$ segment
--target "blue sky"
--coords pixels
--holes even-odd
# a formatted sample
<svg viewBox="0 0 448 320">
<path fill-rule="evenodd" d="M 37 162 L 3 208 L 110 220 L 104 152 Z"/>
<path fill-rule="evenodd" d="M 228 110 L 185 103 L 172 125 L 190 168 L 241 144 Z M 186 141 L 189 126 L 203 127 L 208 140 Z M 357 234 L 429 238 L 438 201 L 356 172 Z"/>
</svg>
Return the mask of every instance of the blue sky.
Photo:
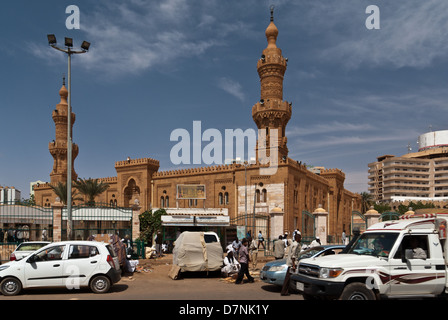
<svg viewBox="0 0 448 320">
<path fill-rule="evenodd" d="M 55 129 L 51 114 L 59 100 L 62 75 L 67 73 L 67 56 L 48 47 L 46 34 L 54 33 L 61 44 L 65 36 L 73 37 L 77 47 L 84 40 L 92 42 L 89 53 L 73 57 L 72 65 L 72 107 L 76 117 L 73 140 L 80 147 L 74 168 L 81 178 L 115 176 L 114 162 L 128 158 L 150 157 L 160 161 L 160 171 L 176 168 L 170 159 L 170 150 L 176 143 L 169 140 L 171 132 L 180 127 L 192 132 L 193 121 L 201 121 L 202 129 L 257 129 L 251 115 L 251 108 L 261 98 L 256 63 L 267 44 L 264 32 L 269 22 L 269 5 L 275 5 L 275 23 L 279 30 L 277 44 L 289 60 L 284 83 L 284 100 L 292 102 L 293 114 L 287 128 L 289 157 L 311 165 L 342 169 L 346 175 L 345 187 L 352 192 L 367 191 L 367 165 L 383 154 L 407 154 L 408 144 L 417 151 L 416 137 L 430 130 L 446 130 L 448 99 L 448 0 L 355 0 L 333 1 L 262 0 L 228 1 L 203 0 L 125 1 L 112 0 L 82 1 L 2 1 L 0 13 L 1 40 L 0 61 L 0 186 L 16 186 L 28 199 L 30 181 L 49 181 L 53 160 L 48 150 L 48 143 L 54 139 Z M 380 10 L 380 30 L 368 30 L 365 25 L 368 5 L 377 5 Z M 67 30 L 65 23 L 68 16 L 65 11 L 70 4 L 80 8 L 80 30 Z"/>
</svg>

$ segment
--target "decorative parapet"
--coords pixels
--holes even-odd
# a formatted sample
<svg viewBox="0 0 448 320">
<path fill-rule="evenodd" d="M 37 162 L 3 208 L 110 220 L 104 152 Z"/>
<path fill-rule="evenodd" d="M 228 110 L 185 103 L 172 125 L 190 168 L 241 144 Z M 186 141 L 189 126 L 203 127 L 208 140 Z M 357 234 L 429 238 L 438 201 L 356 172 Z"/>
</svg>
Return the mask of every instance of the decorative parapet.
<svg viewBox="0 0 448 320">
<path fill-rule="evenodd" d="M 335 168 L 331 169 L 323 169 L 321 170 L 321 174 L 329 174 L 327 175 L 332 174 L 339 175 L 344 178 L 345 178 L 345 174 L 342 170 Z"/>
<path fill-rule="evenodd" d="M 118 179 L 117 177 L 107 177 L 103 178 L 99 178 L 97 179 L 101 182 L 108 183 L 117 183 Z"/>
<path fill-rule="evenodd" d="M 115 168 L 122 167 L 140 165 L 150 165 L 159 167 L 159 161 L 151 158 L 147 158 L 133 159 L 128 158 L 127 160 L 119 161 L 115 162 Z"/>
<path fill-rule="evenodd" d="M 237 164 L 229 164 L 227 165 L 219 165 L 206 167 L 202 167 L 182 169 L 165 171 L 162 171 L 154 173 L 153 177 L 168 177 L 180 175 L 192 175 L 212 173 L 223 172 L 231 172 L 238 168 L 244 168 L 244 166 Z"/>
</svg>

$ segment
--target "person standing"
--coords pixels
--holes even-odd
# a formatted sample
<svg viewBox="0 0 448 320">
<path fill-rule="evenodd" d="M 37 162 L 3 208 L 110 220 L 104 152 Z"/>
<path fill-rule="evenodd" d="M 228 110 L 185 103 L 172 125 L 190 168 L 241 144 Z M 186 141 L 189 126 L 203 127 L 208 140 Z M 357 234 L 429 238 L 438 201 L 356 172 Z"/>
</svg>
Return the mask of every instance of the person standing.
<svg viewBox="0 0 448 320">
<path fill-rule="evenodd" d="M 285 254 L 285 243 L 283 240 L 281 234 L 278 239 L 274 241 L 274 256 L 276 260 L 283 259 Z"/>
<path fill-rule="evenodd" d="M 258 244 L 258 249 L 260 245 L 260 243 L 263 247 L 263 249 L 265 249 L 264 240 L 264 238 L 263 238 L 261 230 L 260 230 L 258 235 L 258 239 L 259 243 Z"/>
<path fill-rule="evenodd" d="M 300 232 L 295 233 L 295 237 L 290 249 L 289 253 L 287 257 L 287 264 L 288 268 L 286 272 L 285 279 L 282 287 L 281 294 L 283 296 L 289 295 L 289 291 L 290 279 L 291 272 L 295 272 L 295 270 L 297 266 L 297 262 L 298 256 L 301 251 L 302 246 L 301 245 L 301 236 Z"/>
<path fill-rule="evenodd" d="M 249 247 L 249 251 L 251 259 L 252 265 L 253 270 L 256 270 L 257 266 L 258 258 L 258 253 L 257 240 L 255 239 L 250 238 L 249 240 L 250 244 Z"/>
<path fill-rule="evenodd" d="M 242 245 L 238 238 L 236 237 L 232 244 L 232 247 L 234 251 L 234 255 L 238 260 L 239 252 L 239 251 Z"/>
<path fill-rule="evenodd" d="M 162 247 L 163 239 L 162 235 L 160 231 L 158 231 L 156 235 L 155 241 L 156 245 L 155 247 L 156 249 L 156 257 L 162 257 Z"/>
<path fill-rule="evenodd" d="M 248 279 L 250 283 L 254 282 L 254 278 L 250 275 L 248 266 L 250 261 L 250 257 L 247 249 L 248 243 L 248 241 L 245 237 L 242 241 L 242 246 L 240 247 L 239 254 L 239 262 L 241 266 L 235 284 L 241 284 L 244 276 L 245 274 Z"/>
</svg>

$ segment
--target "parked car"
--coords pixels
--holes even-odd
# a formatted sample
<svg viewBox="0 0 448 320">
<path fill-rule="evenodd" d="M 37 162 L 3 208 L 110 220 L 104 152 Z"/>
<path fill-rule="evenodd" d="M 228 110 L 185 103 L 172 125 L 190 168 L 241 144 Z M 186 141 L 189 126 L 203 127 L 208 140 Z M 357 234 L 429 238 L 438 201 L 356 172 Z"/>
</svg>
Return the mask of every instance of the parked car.
<svg viewBox="0 0 448 320">
<path fill-rule="evenodd" d="M 10 296 L 19 294 L 24 289 L 36 287 L 65 287 L 69 289 L 76 289 L 82 287 L 89 287 L 95 293 L 103 293 L 108 292 L 112 284 L 118 282 L 121 278 L 121 272 L 117 256 L 111 245 L 107 243 L 92 241 L 65 241 L 61 242 L 51 243 L 18 261 L 11 261 L 0 266 L 0 291 L 3 295 Z"/>
<path fill-rule="evenodd" d="M 52 242 L 44 241 L 31 241 L 27 242 L 23 242 L 18 245 L 15 250 L 11 253 L 10 257 L 10 261 L 19 260 L 20 260 L 25 257 L 37 250 L 51 243 Z"/>
<path fill-rule="evenodd" d="M 263 282 L 279 286 L 283 286 L 284 281 L 286 274 L 287 268 L 286 259 L 279 259 L 266 263 L 262 269 L 260 273 L 260 278 Z M 340 253 L 345 247 L 345 245 L 324 245 L 310 248 L 303 250 L 299 255 L 298 259 L 310 258 Z M 296 291 L 296 285 L 290 281 L 290 291 Z"/>
</svg>

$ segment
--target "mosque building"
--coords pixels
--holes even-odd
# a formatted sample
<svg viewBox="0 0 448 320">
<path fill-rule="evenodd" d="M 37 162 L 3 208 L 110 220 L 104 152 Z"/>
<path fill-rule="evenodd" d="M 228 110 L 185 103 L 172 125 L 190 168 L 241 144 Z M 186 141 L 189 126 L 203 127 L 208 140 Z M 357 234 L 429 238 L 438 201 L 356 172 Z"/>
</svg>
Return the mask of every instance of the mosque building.
<svg viewBox="0 0 448 320">
<path fill-rule="evenodd" d="M 328 235 L 341 235 L 343 231 L 349 231 L 353 210 L 361 210 L 361 196 L 344 188 L 345 174 L 339 169 L 330 169 L 320 168 L 313 172 L 299 161 L 289 158 L 285 129 L 293 111 L 292 104 L 283 99 L 283 82 L 288 60 L 282 55 L 282 51 L 277 45 L 278 30 L 274 22 L 273 13 L 271 9 L 271 20 L 265 32 L 267 45 L 257 63 L 257 69 L 260 79 L 260 99 L 252 108 L 252 117 L 266 142 L 256 146 L 256 161 L 252 163 L 244 163 L 234 162 L 229 164 L 165 171 L 159 171 L 159 161 L 151 158 L 128 159 L 115 162 L 116 177 L 100 178 L 110 185 L 109 189 L 98 197 L 97 201 L 117 206 L 128 207 L 138 203 L 142 212 L 150 209 L 165 208 L 167 212 L 162 224 L 172 233 L 180 228 L 221 227 L 229 227 L 241 225 L 251 225 L 253 234 L 258 233 L 261 225 L 250 218 L 265 217 L 267 222 L 272 214 L 281 213 L 283 231 L 291 232 L 296 229 L 303 231 L 306 227 L 305 212 L 311 213 L 320 208 L 328 213 Z M 56 139 L 48 145 L 54 160 L 53 170 L 50 174 L 51 184 L 67 181 L 67 90 L 64 84 L 59 92 L 61 100 L 52 114 L 56 129 Z M 51 206 L 56 197 L 48 183 L 34 186 L 36 205 Z M 263 156 L 275 161 L 276 169 L 271 175 L 262 171 L 267 168 Z M 78 146 L 74 144 L 72 153 L 73 163 L 78 153 Z M 270 232 L 267 226 L 263 231 L 267 237 Z M 72 176 L 74 180 L 78 177 L 73 168 Z M 71 124 L 75 123 L 75 116 L 72 112 Z"/>
</svg>

